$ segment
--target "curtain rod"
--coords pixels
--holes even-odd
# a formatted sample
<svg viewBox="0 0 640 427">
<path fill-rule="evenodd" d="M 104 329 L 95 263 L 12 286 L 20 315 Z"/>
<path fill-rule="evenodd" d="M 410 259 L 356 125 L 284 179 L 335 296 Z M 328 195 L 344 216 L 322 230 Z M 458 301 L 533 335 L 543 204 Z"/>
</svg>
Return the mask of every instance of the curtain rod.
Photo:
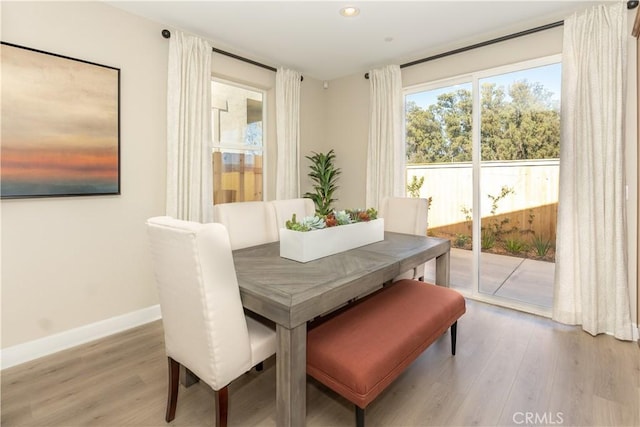
<svg viewBox="0 0 640 427">
<path fill-rule="evenodd" d="M 424 58 L 416 60 L 400 65 L 401 69 L 449 56 L 482 47 L 498 43 L 504 41 L 531 34 L 564 25 L 564 21 L 559 21 L 553 23 L 518 32 L 482 42 L 445 52 Z M 365 79 L 369 79 L 369 74 L 368 72 L 364 74 Z"/>
<path fill-rule="evenodd" d="M 512 39 L 542 31 L 564 25 L 564 21 L 558 21 L 556 22 L 500 37 L 486 41 L 431 56 L 399 65 L 401 69 L 407 67 L 442 58 L 448 56 L 460 53 Z M 640 2 L 638 1 L 627 1 L 627 9 L 631 10 L 637 7 Z M 364 74 L 365 79 L 369 79 L 369 74 L 368 72 Z"/>
<path fill-rule="evenodd" d="M 237 60 L 251 64 L 274 72 L 278 72 L 276 68 L 238 55 L 213 47 L 212 46 L 212 51 L 232 58 Z M 168 39 L 171 37 L 171 33 L 168 29 L 163 29 L 161 33 L 164 38 Z M 301 81 L 303 81 L 305 77 L 301 76 Z"/>
</svg>

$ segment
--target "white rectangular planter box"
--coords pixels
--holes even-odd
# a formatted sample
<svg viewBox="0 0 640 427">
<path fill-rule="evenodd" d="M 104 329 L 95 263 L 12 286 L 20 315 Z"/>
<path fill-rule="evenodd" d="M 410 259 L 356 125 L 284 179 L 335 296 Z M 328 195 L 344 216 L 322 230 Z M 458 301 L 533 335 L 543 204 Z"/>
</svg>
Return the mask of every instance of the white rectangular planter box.
<svg viewBox="0 0 640 427">
<path fill-rule="evenodd" d="M 280 229 L 280 257 L 302 262 L 306 262 L 352 249 L 379 241 L 384 240 L 384 222 L 382 218 L 370 221 L 338 226 L 305 232 L 296 231 L 285 229 Z"/>
</svg>

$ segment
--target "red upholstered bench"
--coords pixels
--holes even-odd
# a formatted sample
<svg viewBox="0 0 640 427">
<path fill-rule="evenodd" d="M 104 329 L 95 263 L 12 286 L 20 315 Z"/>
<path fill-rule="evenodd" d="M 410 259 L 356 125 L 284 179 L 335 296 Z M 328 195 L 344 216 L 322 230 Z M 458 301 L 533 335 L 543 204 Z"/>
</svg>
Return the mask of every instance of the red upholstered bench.
<svg viewBox="0 0 640 427">
<path fill-rule="evenodd" d="M 320 382 L 356 405 L 356 425 L 364 427 L 364 409 L 372 401 L 391 383 L 432 343 L 451 327 L 451 338 L 452 354 L 455 354 L 457 320 L 465 311 L 465 300 L 459 293 L 451 289 L 412 280 L 401 280 L 365 298 L 315 326 L 311 325 L 307 338 L 307 373 Z"/>
</svg>

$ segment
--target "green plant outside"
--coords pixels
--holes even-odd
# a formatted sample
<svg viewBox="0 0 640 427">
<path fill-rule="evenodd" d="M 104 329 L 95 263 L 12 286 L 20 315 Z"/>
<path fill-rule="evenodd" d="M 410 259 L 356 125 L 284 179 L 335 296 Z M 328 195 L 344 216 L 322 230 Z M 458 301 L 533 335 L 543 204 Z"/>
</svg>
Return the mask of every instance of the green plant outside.
<svg viewBox="0 0 640 427">
<path fill-rule="evenodd" d="M 512 254 L 518 254 L 522 252 L 526 252 L 528 249 L 527 243 L 518 238 L 508 238 L 504 240 L 504 246 L 507 251 Z"/>
<path fill-rule="evenodd" d="M 483 250 L 485 250 L 492 249 L 495 245 L 496 241 L 496 237 L 494 233 L 492 231 L 488 230 L 484 230 L 482 231 L 481 240 L 481 246 Z"/>
<path fill-rule="evenodd" d="M 464 248 L 471 239 L 472 238 L 468 235 L 462 234 L 457 234 L 455 239 L 454 242 L 454 246 L 460 248 Z"/>
<path fill-rule="evenodd" d="M 550 239 L 540 236 L 534 234 L 532 238 L 532 246 L 535 252 L 538 257 L 544 257 L 552 247 L 552 243 Z"/>
<path fill-rule="evenodd" d="M 419 180 L 415 175 L 411 177 L 413 178 L 412 179 L 411 183 L 407 184 L 407 190 L 411 198 L 418 198 L 420 195 L 420 190 L 424 183 L 424 176 L 420 177 L 420 179 Z"/>
</svg>

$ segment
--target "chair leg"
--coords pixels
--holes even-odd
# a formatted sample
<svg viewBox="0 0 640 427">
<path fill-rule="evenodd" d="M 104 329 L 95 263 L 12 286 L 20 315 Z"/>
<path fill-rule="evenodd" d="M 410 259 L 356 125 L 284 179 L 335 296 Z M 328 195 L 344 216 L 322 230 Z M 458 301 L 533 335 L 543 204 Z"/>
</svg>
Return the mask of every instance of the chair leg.
<svg viewBox="0 0 640 427">
<path fill-rule="evenodd" d="M 355 405 L 356 425 L 356 427 L 364 427 L 365 425 L 365 409 L 359 407 L 359 406 Z"/>
<path fill-rule="evenodd" d="M 188 388 L 197 383 L 200 381 L 199 377 L 186 367 L 182 366 L 181 369 L 181 384 L 186 388 Z"/>
<path fill-rule="evenodd" d="M 452 355 L 456 355 L 456 348 L 457 328 L 457 321 L 451 325 L 451 345 Z"/>
<path fill-rule="evenodd" d="M 176 361 L 169 357 L 168 358 L 168 371 L 169 375 L 167 404 L 166 413 L 166 422 L 171 422 L 175 417 L 176 410 L 179 385 L 180 371 L 180 364 Z"/>
<path fill-rule="evenodd" d="M 226 386 L 221 389 L 215 392 L 215 401 L 216 409 L 215 418 L 215 427 L 227 427 L 228 409 L 228 387 Z"/>
</svg>

